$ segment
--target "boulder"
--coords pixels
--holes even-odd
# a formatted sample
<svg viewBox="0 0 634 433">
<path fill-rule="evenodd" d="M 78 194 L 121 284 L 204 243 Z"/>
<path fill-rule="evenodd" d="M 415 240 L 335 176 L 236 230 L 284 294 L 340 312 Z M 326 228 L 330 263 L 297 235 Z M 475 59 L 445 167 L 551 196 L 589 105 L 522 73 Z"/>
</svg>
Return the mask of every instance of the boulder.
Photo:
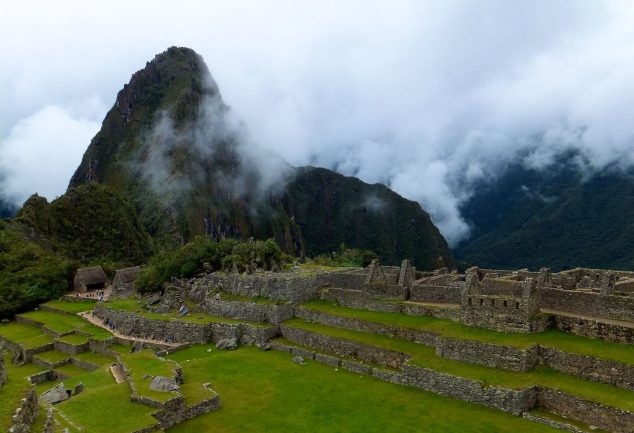
<svg viewBox="0 0 634 433">
<path fill-rule="evenodd" d="M 219 349 L 229 350 L 233 350 L 237 349 L 238 345 L 237 340 L 234 338 L 228 338 L 226 339 L 222 339 L 217 342 L 216 347 Z"/>
<path fill-rule="evenodd" d="M 40 401 L 47 402 L 51 404 L 56 404 L 66 400 L 69 398 L 69 393 L 68 393 L 64 384 L 61 383 L 43 393 L 40 397 Z"/>
<path fill-rule="evenodd" d="M 301 365 L 305 364 L 305 363 L 304 359 L 300 356 L 293 356 L 292 361 L 296 363 Z"/>
<path fill-rule="evenodd" d="M 256 344 L 256 347 L 263 351 L 269 351 L 271 348 L 270 344 L 265 342 L 266 343 L 260 343 Z"/>
<path fill-rule="evenodd" d="M 80 382 L 75 386 L 74 393 L 75 396 L 79 394 L 84 391 L 84 387 L 82 382 Z"/>
<path fill-rule="evenodd" d="M 168 378 L 164 376 L 156 376 L 150 384 L 149 389 L 157 391 L 178 391 L 181 387 L 172 379 Z"/>
</svg>

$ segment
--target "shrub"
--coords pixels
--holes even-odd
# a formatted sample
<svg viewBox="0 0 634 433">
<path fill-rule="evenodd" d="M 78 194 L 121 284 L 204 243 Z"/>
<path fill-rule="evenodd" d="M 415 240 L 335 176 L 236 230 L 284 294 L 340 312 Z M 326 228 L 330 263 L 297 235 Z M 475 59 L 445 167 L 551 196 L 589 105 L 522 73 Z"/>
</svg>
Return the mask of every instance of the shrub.
<svg viewBox="0 0 634 433">
<path fill-rule="evenodd" d="M 338 251 L 327 254 L 323 254 L 316 257 L 312 260 L 318 265 L 339 267 L 365 267 L 369 265 L 373 259 L 378 259 L 378 256 L 373 252 L 369 250 L 349 248 L 344 244 L 341 244 Z"/>
</svg>

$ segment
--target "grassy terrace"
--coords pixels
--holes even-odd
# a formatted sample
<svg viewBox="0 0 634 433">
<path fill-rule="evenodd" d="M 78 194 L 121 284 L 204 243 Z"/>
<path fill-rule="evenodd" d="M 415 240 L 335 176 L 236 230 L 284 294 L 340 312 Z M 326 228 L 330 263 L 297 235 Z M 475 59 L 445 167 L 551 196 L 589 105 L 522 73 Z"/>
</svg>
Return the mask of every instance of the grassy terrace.
<svg viewBox="0 0 634 433">
<path fill-rule="evenodd" d="M 177 312 L 159 313 L 150 312 L 143 308 L 143 302 L 132 299 L 118 299 L 108 301 L 105 305 L 110 308 L 124 311 L 133 312 L 143 317 L 159 320 L 172 320 L 181 321 L 199 324 L 220 323 L 237 325 L 242 324 L 247 324 L 259 327 L 265 327 L 269 325 L 254 322 L 242 321 L 223 317 L 210 315 L 205 313 L 197 312 L 191 312 L 184 316 L 179 316 Z"/>
<path fill-rule="evenodd" d="M 552 347 L 563 351 L 596 357 L 615 361 L 627 364 L 634 364 L 634 345 L 621 344 L 587 338 L 553 330 L 535 334 L 504 333 L 480 328 L 466 326 L 454 321 L 424 316 L 410 316 L 399 313 L 389 313 L 368 311 L 339 306 L 333 303 L 321 301 L 312 301 L 302 305 L 315 311 L 377 323 L 432 332 L 446 337 L 467 340 L 473 340 L 522 348 L 527 348 L 537 344 Z"/>
<path fill-rule="evenodd" d="M 206 432 L 243 433 L 291 433 L 300 432 L 323 433 L 341 432 L 352 433 L 387 432 L 412 433 L 418 432 L 435 433 L 465 432 L 474 433 L 545 433 L 558 431 L 543 425 L 528 422 L 520 418 L 489 408 L 443 397 L 411 388 L 392 385 L 368 376 L 359 375 L 343 370 L 336 371 L 331 367 L 315 362 L 299 365 L 292 362 L 289 354 L 272 351 L 263 352 L 253 347 L 243 347 L 235 351 L 217 351 L 210 345 L 196 345 L 168 356 L 182 366 L 185 381 L 194 378 L 201 383 L 211 382 L 222 399 L 222 408 L 168 429 L 167 433 Z"/>
<path fill-rule="evenodd" d="M 77 313 L 92 310 L 96 304 L 96 300 L 84 300 L 70 301 L 59 300 L 55 301 L 50 301 L 42 305 L 47 306 L 70 313 L 76 314 Z"/>
<path fill-rule="evenodd" d="M 43 360 L 46 361 L 55 363 L 64 360 L 71 358 L 71 355 L 55 350 L 49 350 L 51 351 L 41 352 L 34 355 L 34 356 Z"/>
<path fill-rule="evenodd" d="M 72 334 L 65 335 L 63 336 L 58 338 L 57 340 L 68 344 L 75 345 L 75 346 L 87 343 L 89 338 L 88 336 L 74 333 Z"/>
<path fill-rule="evenodd" d="M 151 350 L 144 350 L 121 356 L 120 358 L 129 372 L 129 379 L 135 384 L 138 395 L 147 397 L 162 402 L 178 396 L 177 392 L 154 391 L 149 388 L 154 376 L 164 376 L 170 378 L 174 377 L 174 370 L 178 365 L 172 361 L 157 357 Z M 143 376 L 148 375 L 148 377 Z"/>
<path fill-rule="evenodd" d="M 44 334 L 40 328 L 19 323 L 12 322 L 8 324 L 0 324 L 0 335 L 8 340 L 22 344 L 26 349 L 38 347 L 53 342 L 53 338 L 46 334 Z"/>
<path fill-rule="evenodd" d="M 451 360 L 436 356 L 434 348 L 420 344 L 385 336 L 334 328 L 314 323 L 307 323 L 300 319 L 291 319 L 286 325 L 318 333 L 405 353 L 412 356 L 411 364 L 431 369 L 436 371 L 476 380 L 486 385 L 499 386 L 515 389 L 519 389 L 537 385 L 554 388 L 570 394 L 625 410 L 634 411 L 634 393 L 609 385 L 588 381 L 546 368 L 538 368 L 528 372 L 512 372 Z"/>
<path fill-rule="evenodd" d="M 44 370 L 40 367 L 36 366 L 30 364 L 24 367 L 18 367 L 11 363 L 11 357 L 5 354 L 4 360 L 8 375 L 8 379 L 6 385 L 0 387 L 0 431 L 7 432 L 11 424 L 11 419 L 22 398 L 29 387 L 24 377 Z"/>
<path fill-rule="evenodd" d="M 98 388 L 88 389 L 80 395 L 59 404 L 55 408 L 73 423 L 81 426 L 87 431 L 97 433 L 124 433 L 137 430 L 156 424 L 158 422 L 150 415 L 157 410 L 149 406 L 131 402 L 127 383 L 104 385 Z"/>
<path fill-rule="evenodd" d="M 107 340 L 113 336 L 106 330 L 91 324 L 78 316 L 74 316 L 47 311 L 33 311 L 19 315 L 42 324 L 47 328 L 56 333 L 66 333 L 78 331 L 91 335 L 93 338 Z"/>
</svg>

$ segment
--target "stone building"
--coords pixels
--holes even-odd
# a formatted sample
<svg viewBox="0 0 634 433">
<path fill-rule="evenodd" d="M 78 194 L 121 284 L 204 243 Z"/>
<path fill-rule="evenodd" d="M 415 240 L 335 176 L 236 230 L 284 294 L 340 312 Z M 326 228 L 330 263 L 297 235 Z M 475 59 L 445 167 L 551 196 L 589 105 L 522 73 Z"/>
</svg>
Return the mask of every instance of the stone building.
<svg viewBox="0 0 634 433">
<path fill-rule="evenodd" d="M 502 331 L 519 332 L 534 332 L 541 330 L 543 326 L 538 319 L 539 307 L 539 302 L 536 279 L 530 276 L 526 276 L 522 273 L 503 279 L 489 279 L 481 281 L 476 267 L 467 270 L 461 297 L 461 320 L 463 324 Z"/>
<path fill-rule="evenodd" d="M 133 289 L 133 284 L 141 270 L 140 265 L 135 267 L 127 268 L 117 270 L 113 279 L 112 284 L 112 288 L 114 292 L 120 292 L 127 291 Z"/>
<path fill-rule="evenodd" d="M 100 266 L 96 267 L 78 269 L 74 279 L 74 290 L 78 292 L 85 292 L 93 290 L 105 289 L 108 284 L 108 280 L 106 275 L 102 268 Z"/>
</svg>

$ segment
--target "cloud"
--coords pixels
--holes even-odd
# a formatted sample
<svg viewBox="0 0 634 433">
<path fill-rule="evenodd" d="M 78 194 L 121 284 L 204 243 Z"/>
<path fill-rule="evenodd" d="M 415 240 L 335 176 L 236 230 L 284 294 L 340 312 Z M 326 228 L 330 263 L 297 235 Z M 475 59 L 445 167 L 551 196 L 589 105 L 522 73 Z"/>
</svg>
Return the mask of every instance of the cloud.
<svg viewBox="0 0 634 433">
<path fill-rule="evenodd" d="M 35 192 L 51 200 L 65 191 L 70 176 L 78 166 L 87 144 L 99 129 L 100 120 L 94 116 L 103 112 L 103 105 L 97 97 L 91 97 L 86 100 L 64 107 L 52 105 L 46 106 L 31 115 L 19 120 L 11 129 L 7 137 L 0 142 L 0 173 L 4 173 L 4 179 L 0 179 L 1 195 L 6 199 L 19 203 Z"/>
<path fill-rule="evenodd" d="M 97 5 L 65 0 L 52 5 L 30 2 L 13 2 L 0 13 L 0 37 L 18 42 L 0 47 L 4 60 L 0 80 L 7 89 L 0 108 L 0 142 L 15 142 L 16 127 L 51 106 L 63 107 L 94 94 L 102 101 L 113 102 L 118 89 L 155 54 L 172 45 L 190 46 L 204 57 L 226 101 L 249 130 L 244 150 L 248 155 L 255 144 L 297 165 L 316 164 L 390 186 L 405 197 L 419 201 L 452 244 L 469 235 L 469 228 L 460 214 L 459 205 L 468 198 L 476 181 L 493 181 L 507 163 L 520 160 L 528 167 L 543 169 L 560 153 L 578 150 L 585 169 L 591 172 L 615 163 L 627 168 L 634 163 L 634 104 L 634 29 L 634 8 L 629 0 L 600 2 L 555 0 L 520 1 L 484 0 L 467 2 L 455 0 L 333 1 L 302 3 L 278 0 L 263 3 L 244 0 L 228 2 L 182 1 L 176 9 L 166 3 L 113 1 Z M 9 176 L 13 195 L 29 194 L 37 183 L 59 185 L 58 195 L 75 168 L 73 163 L 54 173 L 44 170 L 29 175 L 18 162 Z M 78 161 L 89 140 L 80 144 L 66 148 L 68 160 Z M 96 117 L 79 118 L 76 112 L 68 117 L 68 125 L 94 124 Z M 53 128 L 45 137 L 55 142 L 61 133 Z"/>
</svg>

